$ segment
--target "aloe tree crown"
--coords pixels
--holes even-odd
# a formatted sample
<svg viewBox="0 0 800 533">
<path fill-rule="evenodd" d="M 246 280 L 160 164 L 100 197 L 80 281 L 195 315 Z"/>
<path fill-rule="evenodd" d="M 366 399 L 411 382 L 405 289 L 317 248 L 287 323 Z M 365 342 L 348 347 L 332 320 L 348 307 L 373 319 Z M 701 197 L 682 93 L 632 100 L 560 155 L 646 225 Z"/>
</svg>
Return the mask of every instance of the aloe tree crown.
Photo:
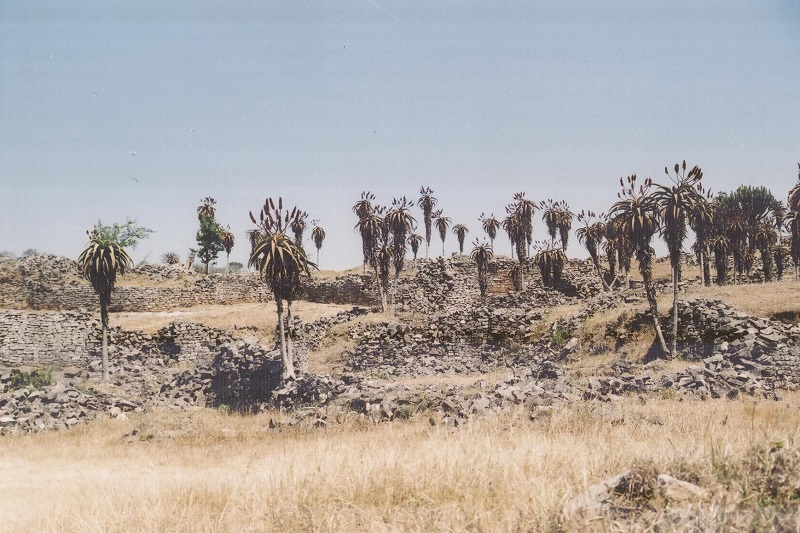
<svg viewBox="0 0 800 533">
<path fill-rule="evenodd" d="M 110 300 L 110 296 L 116 281 L 117 274 L 123 275 L 133 266 L 133 262 L 123 247 L 116 242 L 103 239 L 97 232 L 87 232 L 91 241 L 81 253 L 78 259 L 78 266 L 82 276 L 88 281 L 99 295 L 101 300 L 101 319 L 104 326 L 108 326 L 108 318 L 107 305 Z"/>
</svg>

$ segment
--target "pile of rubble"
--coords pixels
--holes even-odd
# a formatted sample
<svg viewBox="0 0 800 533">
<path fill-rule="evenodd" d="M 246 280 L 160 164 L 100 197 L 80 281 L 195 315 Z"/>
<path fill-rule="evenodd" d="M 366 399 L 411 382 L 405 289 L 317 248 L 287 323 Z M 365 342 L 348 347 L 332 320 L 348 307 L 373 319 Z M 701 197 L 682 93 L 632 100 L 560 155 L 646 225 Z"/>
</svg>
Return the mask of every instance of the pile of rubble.
<svg viewBox="0 0 800 533">
<path fill-rule="evenodd" d="M 46 430 L 57 430 L 70 428 L 81 422 L 92 420 L 102 413 L 115 417 L 123 416 L 124 412 L 143 410 L 142 405 L 121 397 L 99 393 L 86 385 L 81 377 L 82 371 L 75 369 L 64 370 L 64 380 L 38 389 L 33 387 L 11 388 L 11 373 L 0 374 L 0 435 L 16 432 L 32 432 Z"/>
</svg>

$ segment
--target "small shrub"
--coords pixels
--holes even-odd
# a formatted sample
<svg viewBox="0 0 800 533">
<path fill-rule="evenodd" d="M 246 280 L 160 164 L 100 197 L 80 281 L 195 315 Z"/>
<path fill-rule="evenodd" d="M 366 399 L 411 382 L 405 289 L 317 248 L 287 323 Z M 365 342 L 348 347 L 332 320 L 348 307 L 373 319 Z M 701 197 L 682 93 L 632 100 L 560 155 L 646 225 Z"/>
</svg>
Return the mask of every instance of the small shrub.
<svg viewBox="0 0 800 533">
<path fill-rule="evenodd" d="M 24 372 L 17 369 L 12 369 L 10 375 L 8 386 L 9 390 L 17 390 L 23 388 L 27 388 L 40 389 L 46 386 L 52 385 L 52 372 L 49 370 L 43 370 L 35 369 L 29 372 Z"/>
<path fill-rule="evenodd" d="M 570 333 L 563 326 L 559 324 L 553 330 L 551 341 L 553 345 L 559 348 L 563 347 L 566 344 L 570 337 Z"/>
</svg>

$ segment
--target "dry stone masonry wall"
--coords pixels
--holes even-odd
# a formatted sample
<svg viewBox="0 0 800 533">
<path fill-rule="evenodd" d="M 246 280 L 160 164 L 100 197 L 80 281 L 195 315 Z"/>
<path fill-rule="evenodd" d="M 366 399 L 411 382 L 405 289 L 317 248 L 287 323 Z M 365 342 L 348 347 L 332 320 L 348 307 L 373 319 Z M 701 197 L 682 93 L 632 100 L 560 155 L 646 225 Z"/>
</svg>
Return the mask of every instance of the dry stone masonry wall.
<svg viewBox="0 0 800 533">
<path fill-rule="evenodd" d="M 89 313 L 77 311 L 60 312 L 38 311 L 0 311 L 0 366 L 51 366 L 60 368 L 75 365 L 85 368 L 93 361 L 97 361 L 100 348 L 101 334 L 99 321 Z M 110 332 L 111 353 L 127 350 L 146 351 L 160 350 L 182 364 L 192 365 L 200 363 L 204 364 L 218 352 L 219 346 L 232 340 L 231 336 L 221 331 L 198 324 L 176 321 L 152 335 L 124 331 L 114 327 Z"/>
<path fill-rule="evenodd" d="M 177 267 L 162 265 L 143 265 L 132 270 L 129 276 L 142 280 L 141 285 L 133 286 L 125 285 L 126 278 L 120 278 L 112 296 L 110 311 L 156 311 L 207 304 L 231 304 L 245 302 L 265 302 L 271 299 L 271 292 L 255 273 L 202 276 L 188 273 Z M 53 310 L 95 309 L 98 305 L 98 297 L 89 284 L 79 277 L 76 262 L 62 257 L 39 255 L 11 261 L 4 261 L 0 270 L 0 306 L 7 308 Z"/>
</svg>

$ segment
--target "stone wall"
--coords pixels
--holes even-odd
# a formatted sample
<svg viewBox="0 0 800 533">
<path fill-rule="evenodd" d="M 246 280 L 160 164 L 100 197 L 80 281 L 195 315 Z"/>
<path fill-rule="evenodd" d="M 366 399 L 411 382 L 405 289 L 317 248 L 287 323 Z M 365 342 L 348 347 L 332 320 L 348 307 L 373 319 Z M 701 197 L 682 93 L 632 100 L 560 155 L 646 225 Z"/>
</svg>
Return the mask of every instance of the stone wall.
<svg viewBox="0 0 800 533">
<path fill-rule="evenodd" d="M 119 279 L 112 295 L 111 312 L 157 311 L 208 304 L 230 304 L 246 302 L 267 302 L 273 297 L 268 287 L 253 273 L 204 276 L 185 272 L 178 268 L 164 265 L 145 265 L 130 271 L 128 276 Z M 44 255 L 3 262 L 0 266 L 0 308 L 51 310 L 92 310 L 98 308 L 98 297 L 89 284 L 78 275 L 77 264 L 70 259 Z M 137 282 L 137 286 L 127 285 L 131 277 Z"/>
<path fill-rule="evenodd" d="M 1 311 L 0 316 L 0 365 L 7 366 L 54 366 L 63 367 L 86 363 L 90 356 L 99 345 L 99 320 L 93 318 L 89 313 L 74 311 L 63 313 L 20 311 Z"/>
<path fill-rule="evenodd" d="M 77 366 L 88 369 L 99 358 L 101 339 L 100 322 L 89 313 L 78 311 L 57 312 L 39 311 L 0 311 L 0 366 L 16 366 L 59 367 Z M 175 321 L 152 335 L 125 331 L 115 328 L 110 331 L 110 356 L 128 351 L 145 352 L 158 351 L 174 361 L 187 365 L 205 364 L 218 353 L 219 346 L 233 340 L 231 336 L 221 331 L 198 324 Z"/>
<path fill-rule="evenodd" d="M 350 274 L 334 279 L 317 279 L 304 283 L 301 299 L 314 302 L 344 305 L 363 305 L 368 306 L 381 305 L 374 279 L 374 274 Z"/>
</svg>

